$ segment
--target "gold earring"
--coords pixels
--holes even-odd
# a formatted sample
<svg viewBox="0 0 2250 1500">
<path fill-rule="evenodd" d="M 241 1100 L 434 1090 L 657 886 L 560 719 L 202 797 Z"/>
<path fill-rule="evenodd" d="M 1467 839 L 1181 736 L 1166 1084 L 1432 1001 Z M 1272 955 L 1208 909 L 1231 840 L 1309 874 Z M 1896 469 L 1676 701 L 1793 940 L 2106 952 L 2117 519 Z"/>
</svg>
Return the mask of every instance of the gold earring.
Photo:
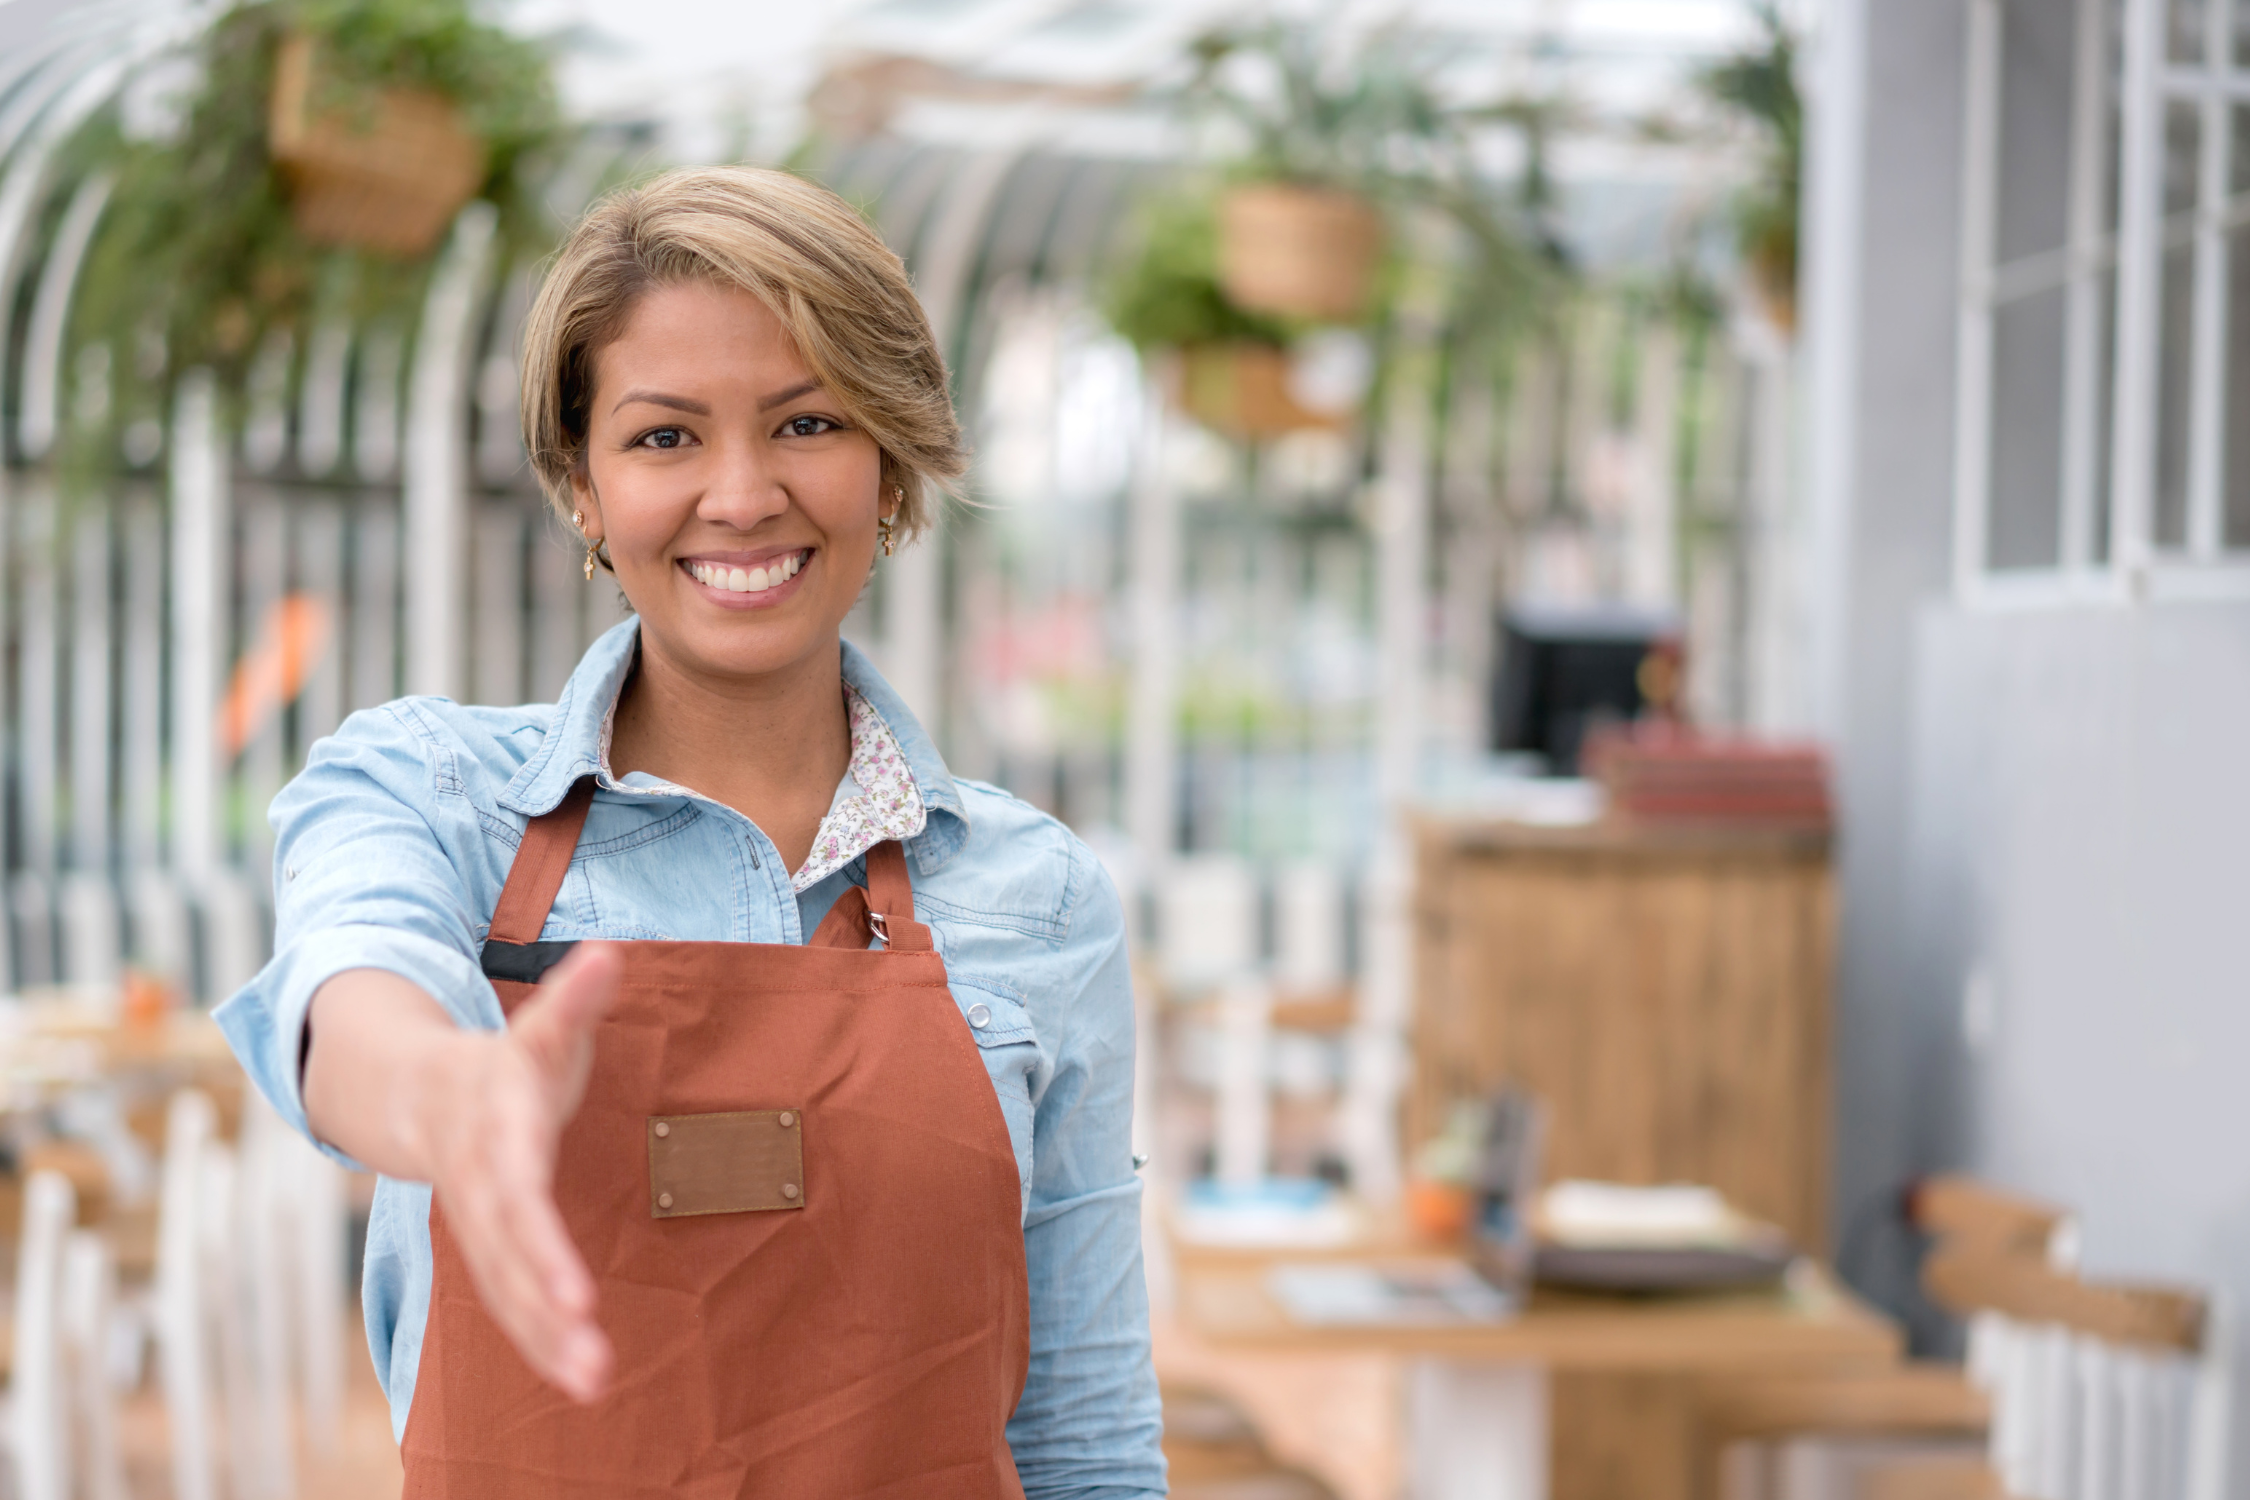
<svg viewBox="0 0 2250 1500">
<path fill-rule="evenodd" d="M 896 511 L 903 508 L 904 496 L 903 487 L 894 485 L 892 491 L 895 503 L 893 515 L 879 516 L 878 525 L 883 555 L 887 557 L 894 554 L 894 528 Z"/>
<path fill-rule="evenodd" d="M 572 524 L 579 531 L 582 541 L 586 541 L 586 550 L 583 565 L 584 578 L 591 582 L 596 571 L 598 542 L 584 537 L 585 516 L 583 510 L 573 510 L 571 518 Z"/>
</svg>

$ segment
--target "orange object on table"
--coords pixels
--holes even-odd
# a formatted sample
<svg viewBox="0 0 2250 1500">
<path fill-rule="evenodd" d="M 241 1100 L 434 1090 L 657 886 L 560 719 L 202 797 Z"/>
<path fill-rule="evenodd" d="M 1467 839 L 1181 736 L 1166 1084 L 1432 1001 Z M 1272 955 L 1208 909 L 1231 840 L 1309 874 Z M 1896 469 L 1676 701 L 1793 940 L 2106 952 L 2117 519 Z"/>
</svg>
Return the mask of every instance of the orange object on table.
<svg viewBox="0 0 2250 1500">
<path fill-rule="evenodd" d="M 1408 1221 L 1416 1238 L 1425 1242 L 1451 1244 L 1464 1239 L 1470 1222 L 1472 1203 L 1469 1191 L 1459 1184 L 1417 1178 L 1406 1185 L 1405 1205 Z"/>
</svg>

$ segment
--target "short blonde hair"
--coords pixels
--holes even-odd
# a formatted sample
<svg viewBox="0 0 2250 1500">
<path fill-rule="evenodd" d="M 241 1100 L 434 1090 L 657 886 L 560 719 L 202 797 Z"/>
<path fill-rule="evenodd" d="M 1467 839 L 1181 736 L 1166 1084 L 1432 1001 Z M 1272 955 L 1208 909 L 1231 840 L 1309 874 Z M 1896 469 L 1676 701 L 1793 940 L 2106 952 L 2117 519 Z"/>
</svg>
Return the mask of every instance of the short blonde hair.
<svg viewBox="0 0 2250 1500">
<path fill-rule="evenodd" d="M 589 210 L 552 261 L 527 320 L 523 339 L 521 416 L 526 450 L 551 503 L 566 517 L 572 508 L 569 479 L 584 457 L 597 356 L 621 332 L 638 297 L 652 288 L 698 282 L 748 291 L 771 309 L 791 334 L 808 368 L 882 452 L 884 488 L 904 491 L 898 521 L 909 537 L 929 524 L 936 491 L 950 490 L 968 463 L 942 353 L 900 259 L 850 206 L 828 189 L 783 172 L 745 166 L 672 170 L 644 185 L 615 192 Z"/>
</svg>

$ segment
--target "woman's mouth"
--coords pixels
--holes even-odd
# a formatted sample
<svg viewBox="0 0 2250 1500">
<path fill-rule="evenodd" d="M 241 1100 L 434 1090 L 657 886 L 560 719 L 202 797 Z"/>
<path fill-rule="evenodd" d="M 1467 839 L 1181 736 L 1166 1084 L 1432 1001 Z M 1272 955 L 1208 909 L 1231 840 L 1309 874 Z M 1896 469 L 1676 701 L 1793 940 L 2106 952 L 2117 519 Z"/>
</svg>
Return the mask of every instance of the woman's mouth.
<svg viewBox="0 0 2250 1500">
<path fill-rule="evenodd" d="M 755 562 L 733 562 L 721 559 L 695 558 L 680 559 L 680 567 L 705 588 L 724 595 L 757 597 L 760 602 L 791 583 L 810 559 L 813 549 L 804 549 L 773 555 Z"/>
</svg>

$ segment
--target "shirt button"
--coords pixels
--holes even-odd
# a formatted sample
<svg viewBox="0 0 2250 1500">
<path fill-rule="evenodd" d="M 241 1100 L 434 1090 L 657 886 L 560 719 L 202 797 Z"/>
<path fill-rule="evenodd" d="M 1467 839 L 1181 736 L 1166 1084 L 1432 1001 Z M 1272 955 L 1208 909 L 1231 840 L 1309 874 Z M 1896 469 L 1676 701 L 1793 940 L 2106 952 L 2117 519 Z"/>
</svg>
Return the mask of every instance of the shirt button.
<svg viewBox="0 0 2250 1500">
<path fill-rule="evenodd" d="M 988 1007 L 981 1003 L 971 1006 L 967 1013 L 967 1020 L 973 1029 L 984 1029 L 989 1025 L 991 1014 Z"/>
<path fill-rule="evenodd" d="M 674 1200 L 672 1194 L 664 1193 L 658 1197 L 658 1206 L 662 1209 L 670 1209 L 673 1205 Z"/>
<path fill-rule="evenodd" d="M 783 1111 L 777 1117 L 777 1124 L 782 1128 L 786 1129 L 792 1127 L 795 1123 L 795 1114 L 790 1111 Z"/>
<path fill-rule="evenodd" d="M 668 1137 L 671 1126 L 666 1122 L 658 1121 L 653 1127 L 653 1133 L 659 1138 Z"/>
<path fill-rule="evenodd" d="M 795 1200 L 799 1195 L 799 1189 L 797 1185 L 792 1183 L 784 1183 L 781 1188 L 781 1194 L 787 1200 Z"/>
</svg>

